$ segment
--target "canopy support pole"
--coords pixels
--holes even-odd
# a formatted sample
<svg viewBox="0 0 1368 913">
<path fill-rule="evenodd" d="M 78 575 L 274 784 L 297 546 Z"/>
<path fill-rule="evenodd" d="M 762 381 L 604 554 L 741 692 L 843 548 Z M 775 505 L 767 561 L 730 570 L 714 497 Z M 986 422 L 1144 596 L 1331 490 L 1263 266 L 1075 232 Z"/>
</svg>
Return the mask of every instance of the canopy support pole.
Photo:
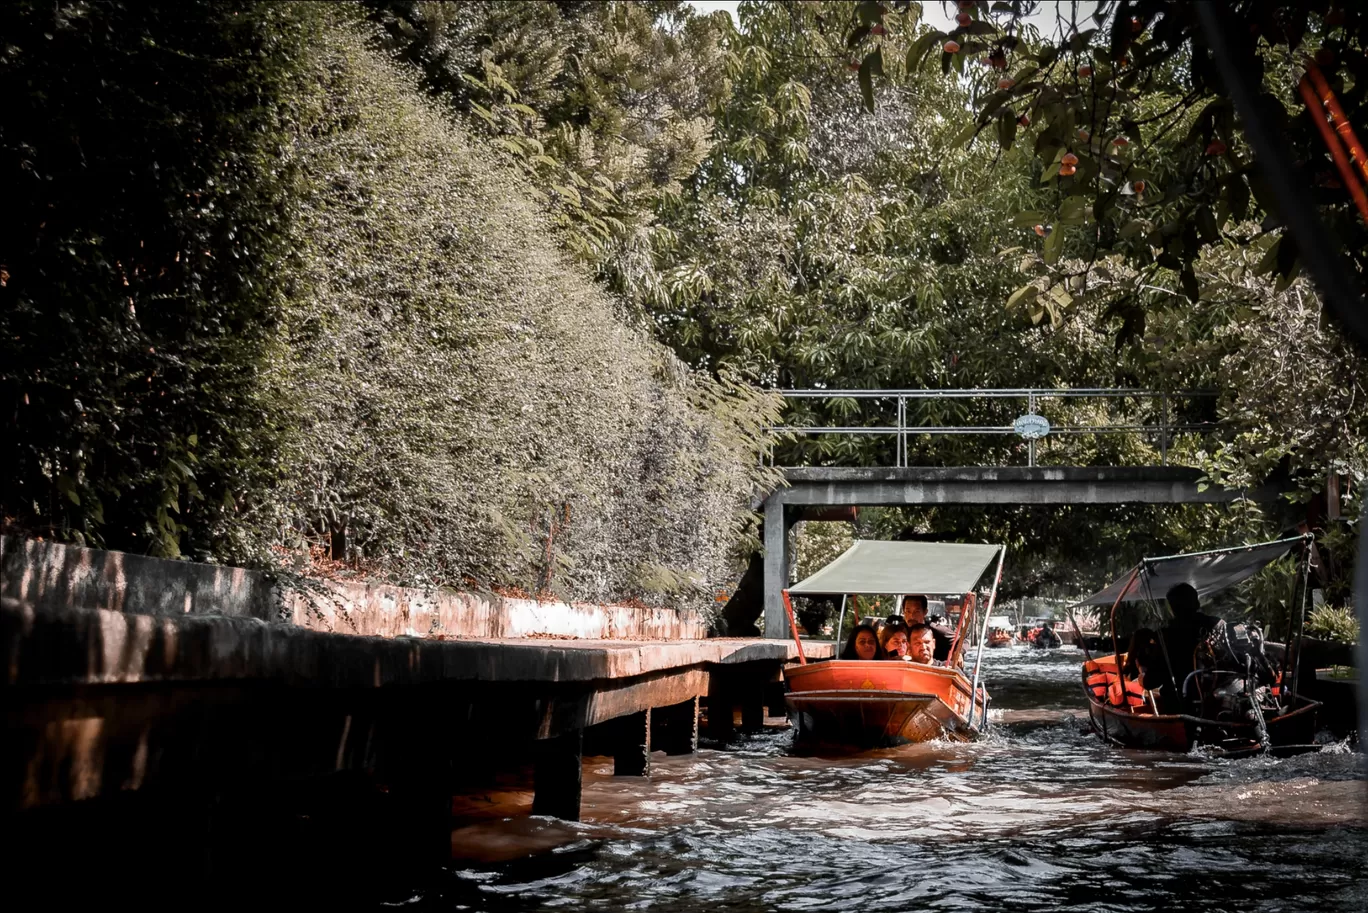
<svg viewBox="0 0 1368 913">
<path fill-rule="evenodd" d="M 840 611 L 834 644 L 836 650 L 840 651 L 842 642 L 843 623 L 846 611 L 847 594 L 843 594 L 842 597 Z"/>
<path fill-rule="evenodd" d="M 1293 661 L 1291 673 L 1291 688 L 1290 695 L 1294 705 L 1298 695 L 1298 686 L 1300 667 L 1300 654 L 1303 646 L 1304 630 L 1308 604 L 1310 595 L 1309 578 L 1312 544 L 1308 542 L 1305 551 L 1304 577 L 1302 588 L 1302 599 L 1298 614 L 1297 637 L 1297 651 Z"/>
<path fill-rule="evenodd" d="M 960 618 L 957 624 L 950 660 L 951 667 L 958 668 L 962 663 L 962 656 L 966 638 L 966 631 L 972 631 L 971 622 L 977 615 L 976 594 L 972 592 L 963 594 L 960 612 Z"/>
<path fill-rule="evenodd" d="M 1075 634 L 1078 644 L 1084 652 L 1086 661 L 1091 662 L 1091 658 L 1090 653 L 1085 642 L 1083 634 L 1074 616 L 1071 606 L 1066 606 L 1065 610 Z"/>
<path fill-rule="evenodd" d="M 784 589 L 782 591 L 782 599 L 786 612 L 791 634 L 795 643 L 800 663 L 804 665 L 807 663 L 802 645 L 794 611 L 788 590 Z"/>
<path fill-rule="evenodd" d="M 1310 542 L 1304 544 L 1301 557 L 1302 573 L 1293 577 L 1292 593 L 1289 602 L 1289 613 L 1286 637 L 1284 643 L 1284 655 L 1279 677 L 1279 695 L 1280 701 L 1287 699 L 1287 706 L 1292 706 L 1292 698 L 1296 691 L 1290 687 L 1294 676 L 1292 660 L 1293 654 L 1293 636 L 1294 622 L 1297 616 L 1298 586 L 1302 588 L 1302 600 L 1303 606 L 1309 582 L 1310 560 Z M 1301 644 L 1298 638 L 1298 652 Z"/>
<path fill-rule="evenodd" d="M 971 690 L 971 703 L 968 724 L 973 727 L 974 712 L 979 686 L 980 672 L 989 622 L 992 616 L 997 591 L 1002 575 L 1006 548 L 1004 544 L 999 553 L 998 564 L 988 603 L 985 610 L 985 614 L 977 653 Z M 987 704 L 985 700 L 980 727 L 986 723 Z"/>
<path fill-rule="evenodd" d="M 1121 666 L 1119 644 L 1116 628 L 1116 615 L 1117 609 L 1129 590 L 1135 579 L 1140 572 L 1143 565 L 1142 564 L 1135 567 L 1128 578 L 1126 585 L 1122 587 L 1111 609 L 1109 619 L 1110 631 L 1113 642 L 1114 652 L 1113 656 L 1116 669 L 1118 684 L 1121 679 Z"/>
</svg>

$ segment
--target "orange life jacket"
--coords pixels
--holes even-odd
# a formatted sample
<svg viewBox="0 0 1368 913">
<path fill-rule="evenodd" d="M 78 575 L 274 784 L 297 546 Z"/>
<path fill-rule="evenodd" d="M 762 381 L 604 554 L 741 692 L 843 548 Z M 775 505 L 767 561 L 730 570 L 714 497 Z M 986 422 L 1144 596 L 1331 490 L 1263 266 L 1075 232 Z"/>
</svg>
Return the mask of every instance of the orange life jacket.
<svg viewBox="0 0 1368 913">
<path fill-rule="evenodd" d="M 1086 679 L 1086 684 L 1093 697 L 1099 701 L 1107 701 L 1108 687 L 1113 676 L 1108 672 L 1099 670 L 1090 673 Z"/>
<path fill-rule="evenodd" d="M 1143 708 L 1145 704 L 1144 688 L 1139 681 L 1131 679 L 1118 680 L 1114 677 L 1109 676 L 1112 680 L 1108 684 L 1108 700 L 1114 706 L 1127 706 L 1132 709 Z M 1124 693 L 1122 682 L 1124 682 Z"/>
</svg>

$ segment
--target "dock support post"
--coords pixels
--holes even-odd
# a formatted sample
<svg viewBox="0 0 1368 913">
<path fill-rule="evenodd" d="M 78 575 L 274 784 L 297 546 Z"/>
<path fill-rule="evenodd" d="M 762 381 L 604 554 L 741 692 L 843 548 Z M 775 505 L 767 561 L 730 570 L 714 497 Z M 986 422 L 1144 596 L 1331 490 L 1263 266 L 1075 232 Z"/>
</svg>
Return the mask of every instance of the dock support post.
<svg viewBox="0 0 1368 913">
<path fill-rule="evenodd" d="M 781 677 L 776 676 L 776 680 L 767 683 L 764 688 L 764 699 L 770 716 L 782 717 L 788 714 L 785 699 L 785 686 Z"/>
<path fill-rule="evenodd" d="M 764 727 L 765 709 L 765 691 L 767 684 L 758 674 L 746 677 L 741 690 L 742 718 L 742 731 L 746 733 L 753 733 L 762 731 Z"/>
<path fill-rule="evenodd" d="M 631 714 L 614 721 L 615 732 L 613 742 L 614 776 L 650 776 L 651 728 L 651 714 L 648 710 Z"/>
<path fill-rule="evenodd" d="M 667 755 L 679 755 L 696 753 L 698 744 L 698 730 L 699 698 L 695 697 L 681 703 L 661 708 L 656 708 L 653 712 L 655 716 L 652 725 L 655 747 L 665 751 Z"/>
<path fill-rule="evenodd" d="M 550 816 L 571 821 L 579 821 L 582 786 L 582 763 L 583 729 L 576 729 L 555 738 L 537 740 L 534 744 L 535 757 L 533 814 Z"/>
<path fill-rule="evenodd" d="M 764 637 L 772 639 L 787 639 L 790 635 L 782 599 L 782 591 L 787 581 L 787 528 L 784 504 L 780 491 L 775 491 L 764 502 L 764 526 L 763 601 Z"/>
<path fill-rule="evenodd" d="M 722 667 L 714 667 L 710 673 L 709 682 L 707 725 L 707 734 L 710 739 L 725 743 L 734 737 L 734 708 L 732 675 Z"/>
</svg>

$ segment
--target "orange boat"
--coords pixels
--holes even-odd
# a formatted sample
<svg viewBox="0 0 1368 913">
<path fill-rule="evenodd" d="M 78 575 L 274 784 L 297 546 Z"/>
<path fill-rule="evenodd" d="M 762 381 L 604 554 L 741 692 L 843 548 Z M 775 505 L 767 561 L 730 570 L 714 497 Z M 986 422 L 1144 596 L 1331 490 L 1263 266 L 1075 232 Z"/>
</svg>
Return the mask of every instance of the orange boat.
<svg viewBox="0 0 1368 913">
<path fill-rule="evenodd" d="M 796 632 L 790 595 L 901 594 L 918 594 L 963 596 L 963 607 L 945 666 L 894 660 L 835 659 L 808 664 L 797 640 L 801 665 L 786 670 L 786 702 L 795 730 L 795 743 L 802 747 L 818 744 L 866 748 L 926 741 L 940 737 L 966 741 L 986 729 L 990 696 L 979 683 L 980 667 L 977 659 L 970 677 L 963 667 L 963 647 L 968 633 L 975 630 L 977 599 L 972 591 L 994 558 L 999 562 L 978 642 L 983 643 L 1006 552 L 1001 546 L 949 543 L 861 541 L 816 574 L 782 593 L 791 625 Z M 837 633 L 838 645 L 845 616 L 844 601 Z"/>
<path fill-rule="evenodd" d="M 983 728 L 989 697 L 980 685 L 976 701 L 971 702 L 971 684 L 962 671 L 899 661 L 832 660 L 804 665 L 785 673 L 790 691 L 785 700 L 794 721 L 796 739 L 800 742 L 815 741 L 861 747 L 868 747 L 926 741 L 940 737 L 966 741 Z"/>
</svg>

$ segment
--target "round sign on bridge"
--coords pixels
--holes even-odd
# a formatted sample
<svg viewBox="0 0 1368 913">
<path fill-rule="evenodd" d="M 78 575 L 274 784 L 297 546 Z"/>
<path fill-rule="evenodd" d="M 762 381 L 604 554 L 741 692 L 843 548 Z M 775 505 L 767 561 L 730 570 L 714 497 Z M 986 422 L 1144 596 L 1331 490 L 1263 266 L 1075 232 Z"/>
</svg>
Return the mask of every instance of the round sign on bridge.
<svg viewBox="0 0 1368 913">
<path fill-rule="evenodd" d="M 1015 420 L 1013 426 L 1016 433 L 1025 440 L 1035 440 L 1043 438 L 1049 434 L 1051 426 L 1047 419 L 1037 414 L 1025 414 Z"/>
</svg>

